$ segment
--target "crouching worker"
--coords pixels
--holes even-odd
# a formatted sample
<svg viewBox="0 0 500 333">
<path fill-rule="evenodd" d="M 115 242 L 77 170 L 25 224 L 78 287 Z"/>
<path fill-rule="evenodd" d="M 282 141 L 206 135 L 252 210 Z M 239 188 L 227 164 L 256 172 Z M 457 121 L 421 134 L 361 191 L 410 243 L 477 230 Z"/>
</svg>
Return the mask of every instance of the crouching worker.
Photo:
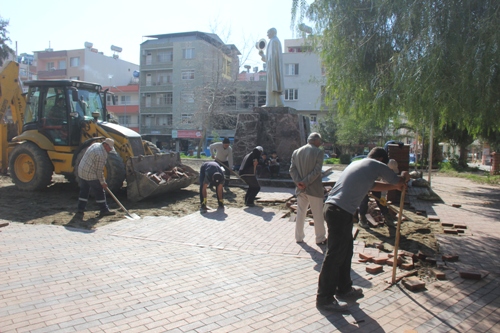
<svg viewBox="0 0 500 333">
<path fill-rule="evenodd" d="M 223 195 L 224 173 L 224 169 L 216 162 L 204 162 L 200 169 L 200 195 L 201 211 L 207 211 L 207 186 L 215 186 L 218 203 L 218 207 L 222 209 L 224 208 Z"/>
<path fill-rule="evenodd" d="M 84 212 L 88 201 L 89 193 L 91 189 L 94 191 L 96 202 L 100 210 L 99 217 L 114 215 L 117 213 L 110 210 L 106 202 L 105 190 L 108 186 L 104 177 L 104 168 L 109 154 L 114 148 L 114 140 L 110 138 L 106 138 L 102 143 L 98 142 L 93 144 L 88 148 L 78 166 L 78 173 L 80 190 L 78 204 L 78 211 L 76 217 L 83 218 Z"/>
</svg>

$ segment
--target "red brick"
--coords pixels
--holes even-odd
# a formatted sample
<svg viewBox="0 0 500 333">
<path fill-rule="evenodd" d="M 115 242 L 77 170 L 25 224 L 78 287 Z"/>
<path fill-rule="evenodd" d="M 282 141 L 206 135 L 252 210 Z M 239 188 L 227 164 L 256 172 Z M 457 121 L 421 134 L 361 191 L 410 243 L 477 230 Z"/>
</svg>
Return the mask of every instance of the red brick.
<svg viewBox="0 0 500 333">
<path fill-rule="evenodd" d="M 452 207 L 459 208 L 462 206 L 459 204 L 452 204 Z"/>
<path fill-rule="evenodd" d="M 481 273 L 470 271 L 459 271 L 460 278 L 461 277 L 465 279 L 471 279 L 480 280 L 482 277 Z"/>
<path fill-rule="evenodd" d="M 382 265 L 372 264 L 373 265 L 366 266 L 366 272 L 373 274 L 377 274 L 381 272 L 383 272 L 383 267 Z"/>
<path fill-rule="evenodd" d="M 394 258 L 389 258 L 386 262 L 387 265 L 392 266 L 394 265 Z M 403 262 L 403 260 L 399 257 L 397 260 L 397 266 L 401 265 Z"/>
<path fill-rule="evenodd" d="M 371 260 L 374 258 L 372 255 L 365 254 L 363 253 L 359 253 L 359 257 L 362 259 Z"/>
<path fill-rule="evenodd" d="M 436 269 L 432 269 L 432 272 L 436 278 L 436 279 L 441 280 L 447 279 L 446 278 L 446 277 L 445 273 L 441 271 Z"/>
<path fill-rule="evenodd" d="M 425 259 L 428 255 L 420 251 L 418 251 L 417 256 L 418 259 L 425 260 Z"/>
<path fill-rule="evenodd" d="M 426 211 L 422 211 L 418 210 L 414 212 L 417 214 L 416 215 L 422 216 L 425 215 Z"/>
<path fill-rule="evenodd" d="M 443 229 L 443 232 L 446 234 L 458 234 L 457 230 L 453 229 Z"/>
<path fill-rule="evenodd" d="M 467 229 L 467 226 L 463 224 L 455 224 L 454 227 L 460 229 Z"/>
<path fill-rule="evenodd" d="M 408 289 L 412 291 L 415 291 L 425 289 L 425 282 L 421 280 L 417 277 L 407 277 L 409 278 L 404 278 L 402 281 L 403 285 Z"/>
<path fill-rule="evenodd" d="M 376 221 L 375 220 L 370 214 L 367 214 L 365 215 L 369 225 L 374 228 L 378 226 L 378 222 Z"/>
<path fill-rule="evenodd" d="M 465 230 L 463 229 L 457 229 L 457 232 L 460 234 L 464 234 L 465 232 Z"/>
<path fill-rule="evenodd" d="M 314 221 L 312 220 L 310 220 L 309 223 L 310 226 L 314 226 Z"/>
<path fill-rule="evenodd" d="M 442 260 L 445 261 L 449 261 L 451 262 L 458 261 L 459 257 L 458 255 L 450 254 L 445 254 L 442 256 Z"/>
<path fill-rule="evenodd" d="M 409 262 L 403 262 L 400 266 L 401 269 L 408 270 L 412 270 L 414 268 L 414 264 Z"/>
<path fill-rule="evenodd" d="M 436 258 L 428 257 L 424 260 L 427 262 L 432 264 L 436 264 L 437 260 Z"/>
<path fill-rule="evenodd" d="M 386 263 L 389 258 L 386 256 L 380 256 L 382 257 L 374 258 L 372 260 L 373 263 L 382 265 Z"/>
<path fill-rule="evenodd" d="M 445 222 L 441 222 L 441 226 L 444 227 L 454 227 L 454 224 L 453 223 Z"/>
<path fill-rule="evenodd" d="M 426 217 L 430 220 L 428 221 L 440 221 L 440 219 L 437 215 L 433 214 L 429 215 Z"/>
</svg>

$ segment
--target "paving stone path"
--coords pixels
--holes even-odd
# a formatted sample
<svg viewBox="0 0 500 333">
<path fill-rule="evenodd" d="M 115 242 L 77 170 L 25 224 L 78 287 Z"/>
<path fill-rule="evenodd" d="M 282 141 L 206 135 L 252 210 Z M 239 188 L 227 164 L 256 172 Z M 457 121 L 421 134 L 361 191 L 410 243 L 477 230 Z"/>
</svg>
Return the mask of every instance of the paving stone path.
<svg viewBox="0 0 500 333">
<path fill-rule="evenodd" d="M 415 192 L 408 192 L 412 205 L 454 223 L 466 224 L 468 233 L 462 236 L 438 235 L 441 253 L 458 253 L 460 262 L 445 264 L 447 280 L 428 283 L 424 291 L 412 292 L 399 285 L 391 286 L 384 281 L 391 277 L 392 269 L 387 266 L 382 274 L 372 275 L 365 272 L 366 263 L 353 263 L 353 282 L 365 288 L 365 297 L 352 304 L 348 313 L 322 313 L 315 308 L 315 293 L 324 250 L 315 244 L 313 227 L 306 226 L 306 243 L 296 244 L 294 240 L 294 223 L 282 216 L 284 212 L 270 208 L 255 207 L 243 209 L 229 208 L 204 214 L 196 213 L 181 218 L 147 217 L 137 221 L 123 220 L 91 232 L 57 226 L 12 224 L 0 230 L 0 332 L 352 332 L 404 332 L 408 330 L 422 332 L 500 332 L 499 246 L 500 230 L 500 197 L 496 188 L 453 178 L 435 177 L 432 184 L 435 192 L 443 199 L 443 203 L 431 203 L 418 200 Z M 264 189 L 260 197 L 289 198 L 290 189 Z M 465 268 L 484 272 L 482 280 L 464 280 L 457 273 Z M 460 204 L 460 209 L 451 205 Z"/>
</svg>

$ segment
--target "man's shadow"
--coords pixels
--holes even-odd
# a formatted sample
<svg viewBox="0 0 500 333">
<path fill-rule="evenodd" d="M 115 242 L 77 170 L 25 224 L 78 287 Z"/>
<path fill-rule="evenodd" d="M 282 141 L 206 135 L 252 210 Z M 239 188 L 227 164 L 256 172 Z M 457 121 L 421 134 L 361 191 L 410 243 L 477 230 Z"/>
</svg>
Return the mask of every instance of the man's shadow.
<svg viewBox="0 0 500 333">
<path fill-rule="evenodd" d="M 245 206 L 244 211 L 254 215 L 256 215 L 260 217 L 265 221 L 268 222 L 272 220 L 276 214 L 273 212 L 267 212 L 263 211 L 263 207 L 261 206 L 257 206 L 257 205 L 253 207 L 246 207 Z"/>
<path fill-rule="evenodd" d="M 319 247 L 321 251 L 321 252 L 304 242 L 300 242 L 302 243 L 298 243 L 298 245 L 303 248 L 302 249 L 308 253 L 315 262 L 314 270 L 318 272 L 320 272 L 323 261 L 323 259 L 327 249 L 327 245 L 320 245 Z"/>
<path fill-rule="evenodd" d="M 319 312 L 324 315 L 327 320 L 331 323 L 335 330 L 337 330 L 340 332 L 351 332 L 357 329 L 361 332 L 365 332 L 364 328 L 369 328 L 369 332 L 385 332 L 378 322 L 368 315 L 359 307 L 359 303 L 355 302 L 348 302 L 349 306 L 347 310 L 340 312 L 335 312 L 318 309 Z"/>
<path fill-rule="evenodd" d="M 215 209 L 209 210 L 205 212 L 202 211 L 202 216 L 207 217 L 205 218 L 210 219 L 218 221 L 225 221 L 228 216 L 226 212 L 225 214 L 225 208 L 217 208 L 219 209 Z"/>
</svg>

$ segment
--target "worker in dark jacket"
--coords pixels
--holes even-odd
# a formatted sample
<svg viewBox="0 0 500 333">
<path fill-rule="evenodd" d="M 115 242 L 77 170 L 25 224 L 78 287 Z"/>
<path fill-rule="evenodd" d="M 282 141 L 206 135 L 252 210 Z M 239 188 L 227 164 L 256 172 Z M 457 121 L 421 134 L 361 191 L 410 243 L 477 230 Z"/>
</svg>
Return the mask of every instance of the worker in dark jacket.
<svg viewBox="0 0 500 333">
<path fill-rule="evenodd" d="M 245 205 L 251 207 L 255 206 L 254 201 L 256 197 L 260 190 L 260 186 L 258 180 L 257 181 L 256 169 L 263 150 L 262 146 L 256 146 L 252 151 L 244 157 L 239 170 L 239 174 L 242 179 L 247 183 L 248 187 L 245 197 Z"/>
<path fill-rule="evenodd" d="M 200 169 L 200 176 L 199 180 L 200 184 L 200 196 L 201 210 L 206 212 L 207 208 L 207 189 L 208 185 L 216 187 L 216 192 L 218 203 L 218 207 L 223 210 L 224 206 L 223 197 L 224 170 L 217 162 L 213 161 L 214 162 L 207 162 L 203 163 Z"/>
</svg>

